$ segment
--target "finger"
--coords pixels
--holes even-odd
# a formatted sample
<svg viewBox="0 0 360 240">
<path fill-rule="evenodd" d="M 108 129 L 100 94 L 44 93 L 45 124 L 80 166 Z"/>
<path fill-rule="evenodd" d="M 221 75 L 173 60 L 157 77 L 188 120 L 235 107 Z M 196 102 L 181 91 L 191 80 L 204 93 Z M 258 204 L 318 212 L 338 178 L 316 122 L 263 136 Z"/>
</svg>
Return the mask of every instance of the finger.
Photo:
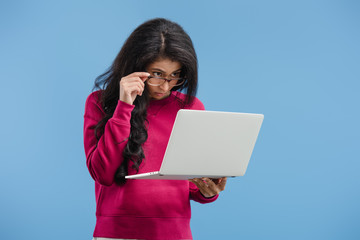
<svg viewBox="0 0 360 240">
<path fill-rule="evenodd" d="M 201 187 L 205 187 L 205 183 L 200 179 L 199 178 L 195 178 L 191 180 L 193 181 L 192 182 L 198 186 L 199 187 L 200 186 Z"/>
<path fill-rule="evenodd" d="M 209 182 L 212 181 L 208 178 L 203 177 L 202 179 L 201 177 L 201 181 L 207 186 L 209 185 Z"/>
<path fill-rule="evenodd" d="M 129 89 L 131 89 L 137 87 L 143 90 L 144 88 L 145 87 L 143 82 L 139 82 L 139 80 L 131 82 L 125 82 L 121 84 L 121 87 L 125 90 L 123 91 L 127 91 L 128 93 Z"/>
<path fill-rule="evenodd" d="M 214 178 L 216 179 L 211 178 L 212 181 L 217 185 L 218 185 L 227 177 L 224 177 L 220 178 Z"/>
<path fill-rule="evenodd" d="M 140 95 L 141 95 L 144 89 L 144 88 L 141 87 L 137 85 L 133 85 L 131 86 L 127 86 L 126 90 L 125 91 L 126 94 L 129 95 L 135 94 Z"/>
<path fill-rule="evenodd" d="M 211 179 L 207 178 L 203 178 L 199 180 L 200 188 L 199 188 L 202 194 L 207 197 L 212 197 L 218 194 L 219 192 L 216 185 Z"/>
<path fill-rule="evenodd" d="M 216 185 L 220 183 L 221 181 L 221 179 L 220 178 L 216 179 L 211 178 L 211 179 Z"/>
<path fill-rule="evenodd" d="M 144 81 L 139 77 L 124 77 L 126 78 L 122 78 L 120 82 L 121 85 L 123 86 L 128 83 L 137 83 L 143 86 L 144 86 Z"/>
<path fill-rule="evenodd" d="M 220 179 L 222 180 L 221 181 L 219 185 L 218 186 L 221 191 L 224 191 L 225 189 L 226 184 L 227 182 L 227 178 L 225 177 Z"/>
<path fill-rule="evenodd" d="M 209 178 L 202 178 L 202 179 L 208 186 L 209 187 L 213 187 L 217 185 Z"/>
<path fill-rule="evenodd" d="M 143 89 L 145 86 L 144 82 L 141 78 L 137 77 L 125 77 L 120 80 L 120 88 L 125 89 L 129 86 L 133 86 L 130 84 L 137 84 L 141 86 Z"/>
<path fill-rule="evenodd" d="M 149 76 L 143 77 L 141 77 L 141 79 L 143 83 L 149 79 L 150 73 Z"/>
<path fill-rule="evenodd" d="M 208 187 L 208 191 L 211 192 L 212 195 L 215 195 L 219 193 L 220 191 L 218 187 L 211 179 L 207 178 L 203 178 L 203 179 L 206 183 Z"/>
<path fill-rule="evenodd" d="M 144 86 L 140 84 L 137 82 L 133 82 L 131 83 L 124 83 L 123 86 L 122 85 L 124 91 L 129 92 L 130 88 L 131 89 L 137 88 L 144 89 Z"/>
<path fill-rule="evenodd" d="M 127 76 L 131 77 L 130 76 L 132 77 L 135 76 L 140 78 L 143 82 L 147 80 L 148 76 L 150 76 L 150 73 L 146 72 L 135 72 Z"/>
</svg>

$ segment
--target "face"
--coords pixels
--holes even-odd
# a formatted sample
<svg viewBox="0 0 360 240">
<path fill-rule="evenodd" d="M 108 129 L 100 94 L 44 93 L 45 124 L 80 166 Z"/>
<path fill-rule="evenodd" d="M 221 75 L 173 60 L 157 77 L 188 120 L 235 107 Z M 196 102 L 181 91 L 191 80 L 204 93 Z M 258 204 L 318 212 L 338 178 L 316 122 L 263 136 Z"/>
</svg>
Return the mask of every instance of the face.
<svg viewBox="0 0 360 240">
<path fill-rule="evenodd" d="M 152 76 L 170 78 L 178 78 L 180 75 L 181 67 L 182 67 L 180 63 L 176 61 L 173 61 L 167 58 L 161 58 L 150 64 L 147 68 L 147 72 L 149 72 Z M 165 81 L 162 85 L 158 86 L 152 86 L 148 84 L 147 83 L 147 88 L 151 99 L 156 100 L 160 100 L 165 98 L 168 97 L 173 86 L 169 85 L 169 81 Z"/>
</svg>

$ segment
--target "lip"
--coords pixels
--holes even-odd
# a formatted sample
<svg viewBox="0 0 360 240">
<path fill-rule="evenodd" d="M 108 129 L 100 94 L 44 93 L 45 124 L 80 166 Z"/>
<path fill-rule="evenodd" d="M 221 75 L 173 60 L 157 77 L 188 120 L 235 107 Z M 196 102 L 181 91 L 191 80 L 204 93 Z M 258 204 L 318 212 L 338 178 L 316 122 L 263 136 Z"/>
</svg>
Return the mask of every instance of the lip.
<svg viewBox="0 0 360 240">
<path fill-rule="evenodd" d="M 156 92 L 155 95 L 157 96 L 161 96 L 159 97 L 164 96 L 166 95 L 166 93 L 162 93 Z"/>
</svg>

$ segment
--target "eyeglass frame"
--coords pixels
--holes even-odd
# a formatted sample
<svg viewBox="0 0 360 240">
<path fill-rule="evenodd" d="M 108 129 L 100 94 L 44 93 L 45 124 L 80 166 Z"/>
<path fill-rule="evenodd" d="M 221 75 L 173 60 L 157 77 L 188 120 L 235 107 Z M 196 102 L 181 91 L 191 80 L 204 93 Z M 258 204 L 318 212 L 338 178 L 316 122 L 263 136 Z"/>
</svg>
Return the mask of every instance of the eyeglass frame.
<svg viewBox="0 0 360 240">
<path fill-rule="evenodd" d="M 158 77 L 150 75 L 151 76 L 148 76 L 147 80 L 146 80 L 149 85 L 154 86 L 160 86 L 164 84 L 166 81 L 170 86 L 170 82 L 173 81 L 183 81 L 179 84 L 171 85 L 173 87 L 177 86 L 181 86 L 186 80 L 186 78 L 172 78 Z M 164 80 L 161 84 L 153 84 L 147 81 L 151 79 L 152 78 Z"/>
</svg>

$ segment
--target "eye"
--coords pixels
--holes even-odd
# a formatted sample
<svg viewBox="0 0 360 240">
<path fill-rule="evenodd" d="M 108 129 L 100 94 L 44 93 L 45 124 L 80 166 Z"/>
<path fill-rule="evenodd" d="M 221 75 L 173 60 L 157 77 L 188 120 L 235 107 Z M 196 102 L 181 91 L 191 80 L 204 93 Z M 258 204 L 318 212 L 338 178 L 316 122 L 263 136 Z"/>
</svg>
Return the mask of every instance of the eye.
<svg viewBox="0 0 360 240">
<path fill-rule="evenodd" d="M 153 76 L 157 77 L 161 77 L 162 76 L 162 72 L 153 72 L 153 74 L 152 72 Z"/>
<path fill-rule="evenodd" d="M 176 73 L 172 73 L 171 76 L 173 78 L 180 78 L 180 73 L 182 72 L 174 72 Z"/>
</svg>

